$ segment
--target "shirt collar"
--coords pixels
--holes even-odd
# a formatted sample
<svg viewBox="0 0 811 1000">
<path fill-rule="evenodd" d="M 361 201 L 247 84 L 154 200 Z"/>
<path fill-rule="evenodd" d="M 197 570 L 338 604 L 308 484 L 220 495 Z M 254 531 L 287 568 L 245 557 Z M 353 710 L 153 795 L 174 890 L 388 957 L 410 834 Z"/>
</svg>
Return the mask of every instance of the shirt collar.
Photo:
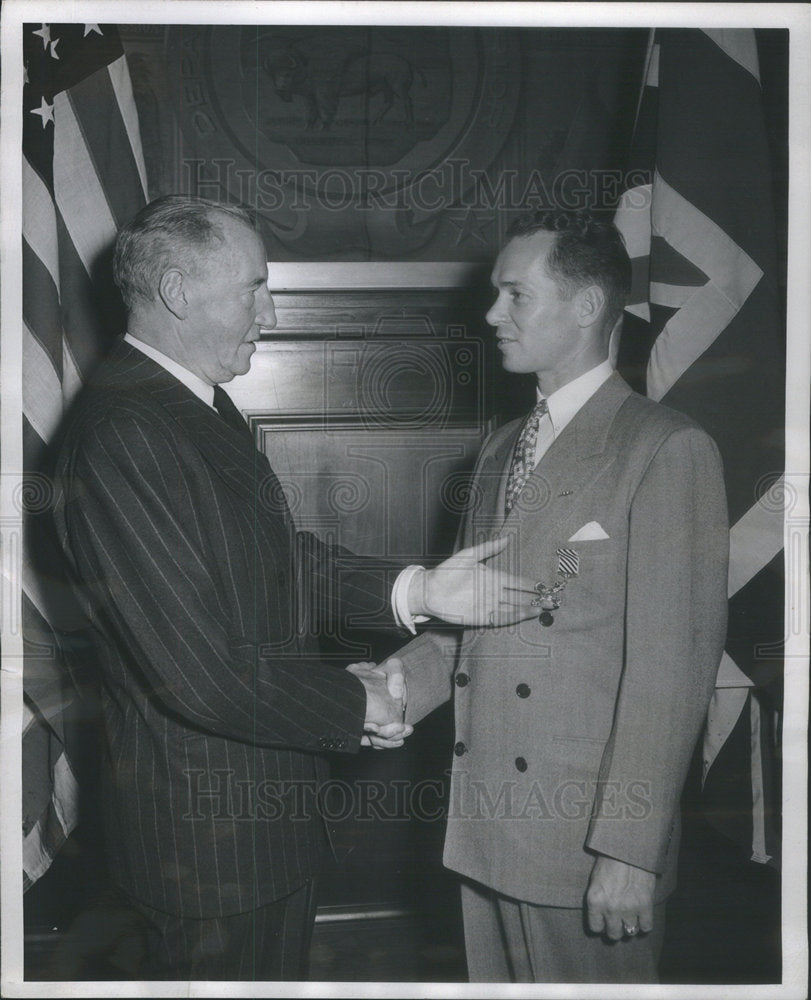
<svg viewBox="0 0 811 1000">
<path fill-rule="evenodd" d="M 214 388 L 194 373 L 185 368 L 156 348 L 134 337 L 130 333 L 126 333 L 123 339 L 162 367 L 177 379 L 205 403 L 213 408 Z"/>
<path fill-rule="evenodd" d="M 611 375 L 613 371 L 610 361 L 606 360 L 560 388 L 546 398 L 550 420 L 556 438 L 577 413 Z M 538 400 L 544 399 L 542 393 L 538 390 Z"/>
</svg>

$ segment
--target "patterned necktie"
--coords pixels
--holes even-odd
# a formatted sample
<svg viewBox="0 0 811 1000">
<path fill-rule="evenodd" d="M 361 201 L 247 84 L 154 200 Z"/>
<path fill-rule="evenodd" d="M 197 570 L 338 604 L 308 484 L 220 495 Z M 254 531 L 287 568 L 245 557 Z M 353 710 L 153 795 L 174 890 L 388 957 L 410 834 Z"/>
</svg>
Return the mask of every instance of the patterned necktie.
<svg viewBox="0 0 811 1000">
<path fill-rule="evenodd" d="M 242 434 L 248 434 L 253 442 L 253 436 L 246 422 L 242 417 L 237 408 L 226 392 L 222 389 L 220 385 L 215 385 L 213 401 L 215 408 L 223 420 L 236 431 Z"/>
<path fill-rule="evenodd" d="M 511 465 L 508 475 L 505 498 L 505 517 L 510 513 L 518 497 L 530 476 L 535 466 L 535 453 L 541 419 L 548 410 L 547 401 L 543 399 L 538 402 L 529 415 L 522 429 L 516 444 Z"/>
</svg>

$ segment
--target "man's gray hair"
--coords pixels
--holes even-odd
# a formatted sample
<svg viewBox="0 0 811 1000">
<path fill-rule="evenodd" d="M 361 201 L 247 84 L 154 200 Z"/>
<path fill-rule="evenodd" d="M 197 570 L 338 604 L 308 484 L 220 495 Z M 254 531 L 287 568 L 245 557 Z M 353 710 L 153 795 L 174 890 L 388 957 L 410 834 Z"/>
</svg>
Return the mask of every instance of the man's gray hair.
<svg viewBox="0 0 811 1000">
<path fill-rule="evenodd" d="M 193 272 L 199 266 L 202 258 L 215 244 L 224 241 L 223 218 L 230 217 L 254 229 L 254 222 L 249 213 L 240 207 L 190 196 L 170 195 L 159 198 L 145 206 L 119 233 L 116 242 L 113 261 L 114 279 L 129 310 L 140 300 L 155 301 L 161 276 L 173 263 Z"/>
</svg>

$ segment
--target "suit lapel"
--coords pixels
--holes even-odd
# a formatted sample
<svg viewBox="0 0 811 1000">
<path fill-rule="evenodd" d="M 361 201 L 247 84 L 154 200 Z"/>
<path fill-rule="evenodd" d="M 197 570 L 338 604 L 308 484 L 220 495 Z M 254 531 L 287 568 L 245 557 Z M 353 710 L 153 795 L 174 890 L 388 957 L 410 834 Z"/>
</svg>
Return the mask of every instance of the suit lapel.
<svg viewBox="0 0 811 1000">
<path fill-rule="evenodd" d="M 228 425 L 216 411 L 212 410 L 195 397 L 195 401 L 204 407 L 202 415 L 188 402 L 167 406 L 181 428 L 192 439 L 203 456 L 216 472 L 233 490 L 253 499 L 261 482 L 272 475 L 267 458 L 256 448 L 251 439 Z"/>
<path fill-rule="evenodd" d="M 481 493 L 481 510 L 485 512 L 496 512 L 496 521 L 503 519 L 507 479 L 517 439 L 524 421 L 522 420 L 515 421 L 514 426 L 507 425 L 489 453 L 483 457 L 477 476 L 477 485 Z M 494 524 L 494 534 L 498 534 L 498 527 Z"/>
<path fill-rule="evenodd" d="M 220 478 L 233 490 L 254 501 L 260 483 L 273 475 L 266 457 L 255 447 L 250 439 L 226 423 L 215 410 L 204 402 L 182 383 L 158 364 L 125 342 L 119 341 L 98 373 L 102 387 L 115 391 L 136 389 L 151 397 L 177 423 L 185 437 L 191 441 Z"/>
<path fill-rule="evenodd" d="M 581 409 L 553 443 L 536 467 L 527 483 L 527 489 L 534 489 L 542 506 L 542 525 L 545 533 L 552 531 L 570 512 L 573 505 L 610 460 L 605 452 L 612 420 L 632 391 L 618 374 L 613 373 Z M 503 516 L 503 502 L 506 480 L 518 429 L 498 451 L 501 462 L 499 479 L 501 483 L 498 500 L 500 506 L 495 509 Z M 506 530 L 524 520 L 537 518 L 537 510 L 523 510 L 518 503 L 503 523 Z"/>
</svg>

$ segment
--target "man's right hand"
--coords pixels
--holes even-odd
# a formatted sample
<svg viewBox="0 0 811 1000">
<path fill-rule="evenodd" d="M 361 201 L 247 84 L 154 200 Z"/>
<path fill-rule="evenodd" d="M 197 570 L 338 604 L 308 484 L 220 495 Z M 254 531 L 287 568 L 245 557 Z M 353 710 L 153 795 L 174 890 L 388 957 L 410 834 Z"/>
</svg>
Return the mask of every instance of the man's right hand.
<svg viewBox="0 0 811 1000">
<path fill-rule="evenodd" d="M 367 735 L 362 738 L 363 745 L 372 745 L 379 749 L 400 746 L 406 737 L 413 733 L 413 728 L 403 722 L 405 698 L 405 687 L 401 661 L 391 658 L 379 667 L 373 663 L 363 662 L 349 665 L 347 669 L 360 679 L 366 690 L 367 701 L 364 730 Z"/>
</svg>

